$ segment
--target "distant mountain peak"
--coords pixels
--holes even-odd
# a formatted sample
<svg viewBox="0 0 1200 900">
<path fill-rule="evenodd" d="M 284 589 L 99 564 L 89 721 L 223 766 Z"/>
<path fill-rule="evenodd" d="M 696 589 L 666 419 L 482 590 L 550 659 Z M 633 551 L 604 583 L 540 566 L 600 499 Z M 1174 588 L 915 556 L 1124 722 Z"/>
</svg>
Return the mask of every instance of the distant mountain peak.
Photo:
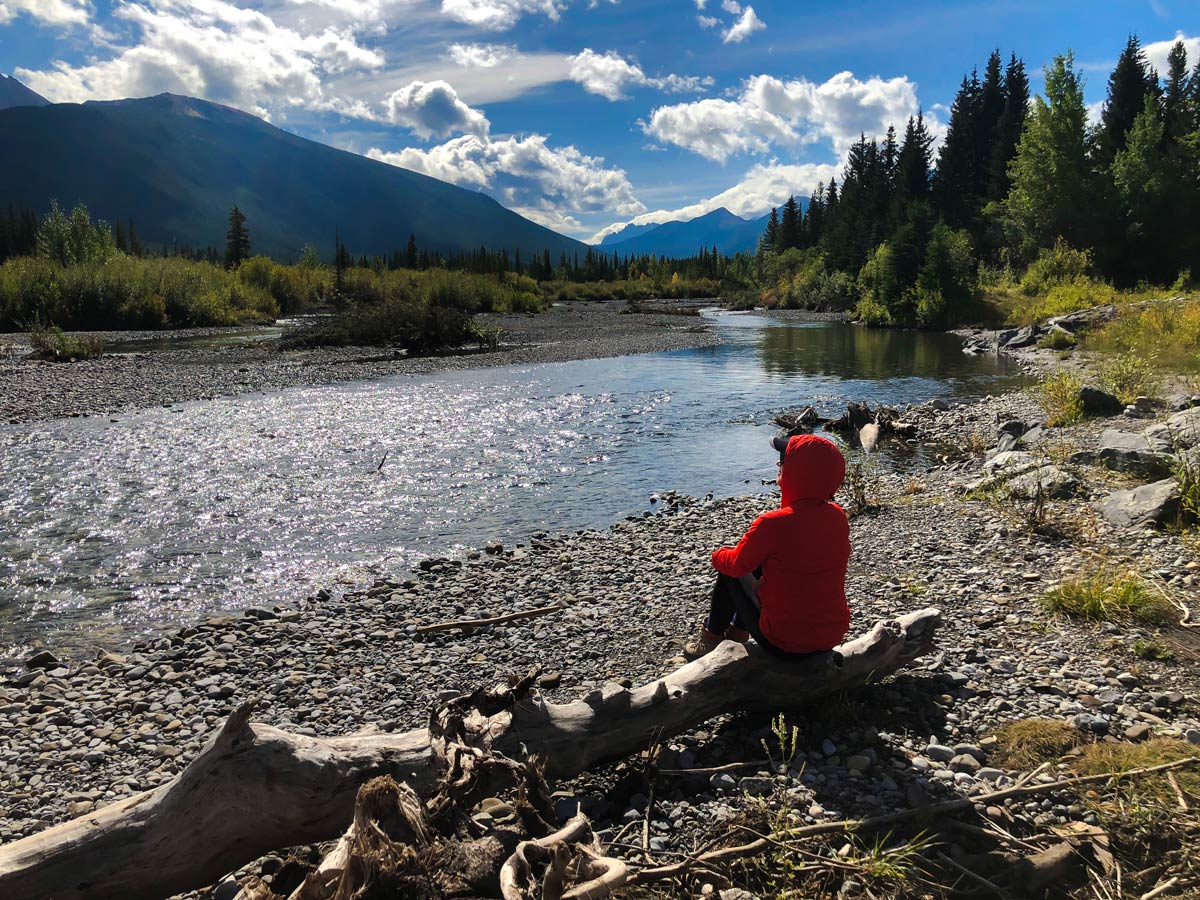
<svg viewBox="0 0 1200 900">
<path fill-rule="evenodd" d="M 49 105 L 50 101 L 35 92 L 13 77 L 0 74 L 0 109 L 23 106 L 42 106 Z"/>
</svg>

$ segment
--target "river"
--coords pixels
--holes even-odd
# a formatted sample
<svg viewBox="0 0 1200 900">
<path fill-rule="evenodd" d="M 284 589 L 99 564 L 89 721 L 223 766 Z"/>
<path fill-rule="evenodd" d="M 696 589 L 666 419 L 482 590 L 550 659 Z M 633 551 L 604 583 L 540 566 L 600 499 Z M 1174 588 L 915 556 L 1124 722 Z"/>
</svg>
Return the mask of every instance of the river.
<svg viewBox="0 0 1200 900">
<path fill-rule="evenodd" d="M 782 323 L 754 315 L 711 314 L 726 343 L 711 348 L 534 366 L 489 368 L 294 389 L 115 415 L 0 427 L 0 659 L 36 645 L 84 653 L 219 612 L 287 602 L 324 586 L 362 582 L 381 572 L 399 572 L 429 554 L 444 554 L 491 540 L 520 541 L 535 532 L 600 527 L 652 508 L 651 495 L 663 489 L 718 496 L 758 491 L 776 470 L 767 443 L 775 413 L 811 403 L 826 412 L 839 411 L 849 399 L 900 405 L 938 397 L 974 398 L 1013 387 L 1023 376 L 1009 359 L 965 356 L 958 340 L 948 335 L 868 330 L 839 323 Z"/>
</svg>

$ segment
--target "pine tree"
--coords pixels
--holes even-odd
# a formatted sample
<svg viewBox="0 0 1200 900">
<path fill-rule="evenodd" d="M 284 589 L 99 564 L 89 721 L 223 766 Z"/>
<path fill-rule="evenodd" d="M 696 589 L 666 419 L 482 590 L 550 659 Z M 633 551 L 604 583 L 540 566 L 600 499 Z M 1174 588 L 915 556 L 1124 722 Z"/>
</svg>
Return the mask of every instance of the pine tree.
<svg viewBox="0 0 1200 900">
<path fill-rule="evenodd" d="M 1167 56 L 1168 64 L 1167 81 L 1163 96 L 1163 110 L 1166 139 L 1174 150 L 1182 138 L 1193 130 L 1188 102 L 1188 91 L 1189 85 L 1186 48 L 1182 40 L 1176 40 Z"/>
<path fill-rule="evenodd" d="M 1107 268 L 1128 284 L 1143 279 L 1161 283 L 1175 276 L 1170 253 L 1173 235 L 1163 226 L 1171 222 L 1171 202 L 1172 172 L 1163 152 L 1165 128 L 1156 99 L 1147 93 L 1143 113 L 1137 117 L 1127 133 L 1125 146 L 1117 154 L 1110 169 L 1121 203 L 1121 212 L 1124 220 L 1120 243 L 1125 251 L 1118 257 L 1106 259 Z"/>
<path fill-rule="evenodd" d="M 800 209 L 793 194 L 784 205 L 782 214 L 779 221 L 777 248 L 780 252 L 790 249 L 799 248 L 801 232 L 801 214 Z"/>
<path fill-rule="evenodd" d="M 128 232 L 129 254 L 135 257 L 141 257 L 144 253 L 144 248 L 137 235 L 133 219 L 131 217 L 128 221 Z"/>
<path fill-rule="evenodd" d="M 409 269 L 418 269 L 419 257 L 415 234 L 410 233 L 406 247 L 406 256 L 405 254 L 406 266 Z"/>
<path fill-rule="evenodd" d="M 1136 34 L 1131 35 L 1109 78 L 1107 98 L 1101 112 L 1094 152 L 1094 162 L 1097 168 L 1103 170 L 1111 165 L 1117 153 L 1125 147 L 1127 133 L 1144 109 L 1147 95 L 1157 100 L 1159 92 L 1157 75 L 1149 65 Z"/>
<path fill-rule="evenodd" d="M 1056 57 L 1045 73 L 1045 99 L 1037 96 L 1009 170 L 1012 188 L 1001 209 L 1008 246 L 1021 257 L 1030 258 L 1037 247 L 1049 247 L 1059 235 L 1076 247 L 1090 246 L 1093 236 L 1095 187 L 1087 157 L 1087 117 L 1083 94 L 1083 80 L 1074 67 L 1073 52 Z"/>
<path fill-rule="evenodd" d="M 780 229 L 780 222 L 777 208 L 772 207 L 764 233 L 759 243 L 759 252 L 774 252 L 777 248 L 779 243 Z"/>
<path fill-rule="evenodd" d="M 909 118 L 897 161 L 896 187 L 899 209 L 903 211 L 906 206 L 914 201 L 927 199 L 930 192 L 931 148 L 933 139 L 924 123 L 922 114 L 918 113 L 917 119 Z M 903 221 L 904 217 L 902 211 L 897 217 L 897 221 Z"/>
<path fill-rule="evenodd" d="M 945 137 L 939 152 L 937 168 L 933 183 L 933 194 L 939 210 L 947 223 L 956 228 L 965 227 L 973 220 L 979 201 L 976 191 L 978 176 L 977 149 L 981 144 L 979 133 L 985 125 L 982 114 L 982 96 L 980 83 L 974 73 L 969 79 L 965 77 L 953 102 Z"/>
<path fill-rule="evenodd" d="M 987 198 L 993 201 L 1000 200 L 1007 196 L 1011 187 L 1008 171 L 1009 164 L 1015 156 L 1028 113 L 1030 97 L 1028 79 L 1023 61 L 1018 59 L 1013 53 L 1005 72 L 1004 84 L 1005 104 L 997 124 L 989 164 Z"/>
<path fill-rule="evenodd" d="M 123 224 L 119 218 L 115 223 L 114 232 L 114 238 L 117 249 L 123 253 L 128 252 L 128 245 Z"/>
<path fill-rule="evenodd" d="M 225 261 L 226 268 L 233 269 L 250 256 L 250 240 L 248 231 L 245 226 L 246 217 L 235 204 L 231 209 L 229 215 L 229 229 L 226 236 Z"/>
</svg>

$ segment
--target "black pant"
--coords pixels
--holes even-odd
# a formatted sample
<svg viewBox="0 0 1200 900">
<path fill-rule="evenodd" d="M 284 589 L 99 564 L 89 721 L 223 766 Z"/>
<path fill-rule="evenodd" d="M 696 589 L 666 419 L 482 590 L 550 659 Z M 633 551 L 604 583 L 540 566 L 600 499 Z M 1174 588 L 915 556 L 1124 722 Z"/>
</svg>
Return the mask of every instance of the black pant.
<svg viewBox="0 0 1200 900">
<path fill-rule="evenodd" d="M 792 654 L 773 645 L 762 634 L 759 623 L 760 609 L 755 599 L 750 596 L 740 580 L 723 574 L 718 574 L 712 591 L 709 616 L 707 622 L 708 630 L 721 634 L 731 624 L 750 633 L 754 640 L 766 652 L 773 656 L 790 659 L 802 658 L 812 654 Z"/>
</svg>

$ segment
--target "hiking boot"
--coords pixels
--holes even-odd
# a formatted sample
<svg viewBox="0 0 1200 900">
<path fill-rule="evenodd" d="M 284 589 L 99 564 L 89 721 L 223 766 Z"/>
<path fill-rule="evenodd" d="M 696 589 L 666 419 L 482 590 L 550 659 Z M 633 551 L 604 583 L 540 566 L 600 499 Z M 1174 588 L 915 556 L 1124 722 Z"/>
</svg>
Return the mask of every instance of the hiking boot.
<svg viewBox="0 0 1200 900">
<path fill-rule="evenodd" d="M 696 659 L 707 654 L 716 648 L 724 639 L 723 635 L 709 630 L 706 625 L 702 625 L 699 635 L 695 641 L 684 644 L 683 653 L 689 659 Z"/>
<path fill-rule="evenodd" d="M 749 632 L 732 625 L 726 630 L 724 635 L 725 639 L 737 642 L 745 645 L 749 640 L 751 636 Z"/>
</svg>

